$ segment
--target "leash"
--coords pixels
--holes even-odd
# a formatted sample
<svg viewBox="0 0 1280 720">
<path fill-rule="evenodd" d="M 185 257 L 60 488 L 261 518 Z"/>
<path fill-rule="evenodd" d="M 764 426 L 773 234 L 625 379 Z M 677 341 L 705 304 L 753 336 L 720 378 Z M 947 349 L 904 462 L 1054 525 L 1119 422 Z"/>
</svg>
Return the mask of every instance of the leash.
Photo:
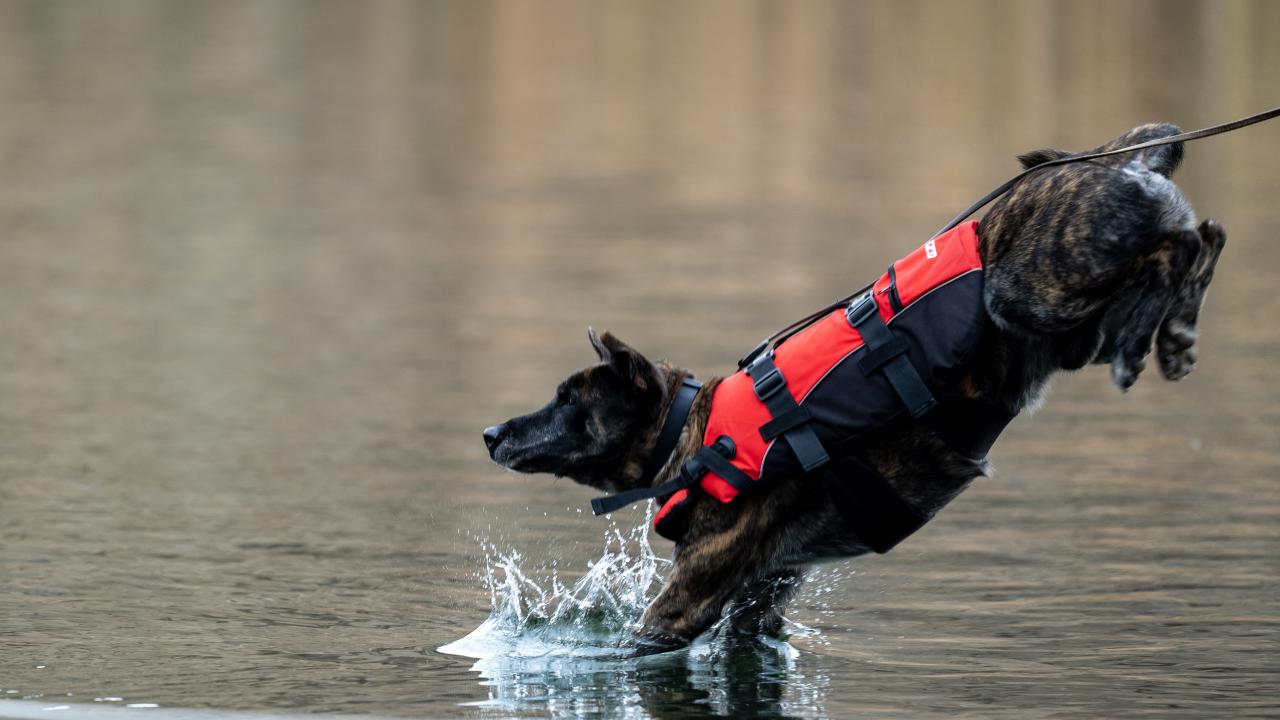
<svg viewBox="0 0 1280 720">
<path fill-rule="evenodd" d="M 954 228 L 975 212 L 1007 192 L 1028 175 L 1048 167 L 1133 152 L 1154 147 L 1200 139 L 1236 130 L 1280 116 L 1280 106 L 1239 119 L 1213 126 L 1141 143 L 1114 150 L 1092 153 L 1071 155 L 1044 162 L 1024 170 L 988 193 L 960 213 L 932 237 L 936 237 Z M 744 367 L 771 346 L 775 347 L 796 333 L 871 289 L 872 283 L 773 333 L 739 361 L 739 368 Z"/>
<path fill-rule="evenodd" d="M 1082 161 L 1131 152 L 1164 145 L 1195 140 L 1236 130 L 1280 116 L 1280 107 L 1278 107 L 1240 119 L 1198 130 L 1158 139 L 1114 150 L 1085 154 L 1071 155 L 1041 163 L 1025 170 L 990 192 L 963 211 L 932 237 L 936 237 L 954 228 L 972 214 L 1014 187 L 1019 181 L 1033 172 L 1047 167 Z"/>
</svg>

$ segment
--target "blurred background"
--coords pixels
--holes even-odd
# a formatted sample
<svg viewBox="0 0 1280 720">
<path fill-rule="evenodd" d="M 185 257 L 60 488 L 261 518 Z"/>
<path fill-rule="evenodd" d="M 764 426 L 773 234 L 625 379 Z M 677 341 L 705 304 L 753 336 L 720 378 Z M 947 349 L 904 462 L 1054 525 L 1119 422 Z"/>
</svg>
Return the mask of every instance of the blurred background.
<svg viewBox="0 0 1280 720">
<path fill-rule="evenodd" d="M 1177 386 L 1150 372 L 1125 396 L 1096 368 L 1060 379 L 1044 411 L 1016 422 L 991 456 L 997 468 L 894 554 L 822 569 L 790 615 L 814 629 L 795 664 L 739 684 L 663 677 L 683 690 L 653 692 L 646 675 L 478 679 L 465 660 L 434 652 L 487 617 L 483 542 L 513 548 L 570 576 L 599 554 L 605 523 L 583 512 L 591 492 L 567 481 L 507 474 L 486 460 L 480 428 L 545 403 L 560 378 L 593 360 L 584 328 L 610 329 L 643 351 L 712 376 L 777 327 L 865 283 L 1017 168 L 1013 155 L 1043 146 L 1084 150 L 1143 122 L 1170 120 L 1189 130 L 1280 105 L 1280 4 L 1264 1 L 1013 2 L 464 1 L 452 2 L 22 2 L 0 1 L 0 689 L 6 697 L 87 701 L 100 696 L 191 707 L 427 714 L 559 715 L 614 710 L 632 717 L 753 713 L 816 716 L 1116 716 L 1118 709 L 1193 717 L 1278 713 L 1280 396 L 1273 369 L 1279 355 L 1280 123 L 1191 144 L 1177 180 L 1202 217 L 1220 218 L 1230 238 L 1204 313 L 1200 368 Z"/>
</svg>

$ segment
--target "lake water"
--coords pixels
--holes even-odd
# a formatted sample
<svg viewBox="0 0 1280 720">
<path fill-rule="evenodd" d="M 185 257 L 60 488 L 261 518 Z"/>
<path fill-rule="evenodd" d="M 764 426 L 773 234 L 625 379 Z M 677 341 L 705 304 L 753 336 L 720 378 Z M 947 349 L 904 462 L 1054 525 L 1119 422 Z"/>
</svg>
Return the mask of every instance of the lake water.
<svg viewBox="0 0 1280 720">
<path fill-rule="evenodd" d="M 1178 385 L 1151 371 L 1125 396 L 1096 368 L 1059 379 L 1045 409 L 1014 424 L 991 455 L 997 469 L 892 554 L 819 567 L 793 607 L 788 644 L 702 640 L 692 651 L 643 662 L 620 662 L 591 648 L 617 628 L 670 548 L 634 535 L 643 507 L 595 520 L 585 508 L 591 492 L 565 480 L 508 474 L 487 461 L 480 428 L 543 403 L 560 377 L 591 361 L 587 324 L 711 376 L 775 328 L 871 279 L 1015 169 L 1014 154 L 1045 145 L 1088 148 L 1140 122 L 1168 119 L 1199 128 L 1280 103 L 1280 4 L 1261 2 L 699 3 L 557 2 L 129 3 L 0 3 L 0 696 L 0 716 L 43 716 L 143 703 L 161 707 L 119 713 L 199 717 L 164 708 L 474 717 L 776 715 L 850 717 L 1259 717 L 1280 715 L 1280 292 L 1280 123 L 1194 144 L 1177 179 L 1201 215 L 1220 218 L 1230 237 L 1204 312 L 1200 368 Z M 591 571 L 587 609 L 530 625 L 516 610 L 549 613 Z M 468 658 L 437 651 L 485 624 L 495 603 L 493 631 Z"/>
</svg>

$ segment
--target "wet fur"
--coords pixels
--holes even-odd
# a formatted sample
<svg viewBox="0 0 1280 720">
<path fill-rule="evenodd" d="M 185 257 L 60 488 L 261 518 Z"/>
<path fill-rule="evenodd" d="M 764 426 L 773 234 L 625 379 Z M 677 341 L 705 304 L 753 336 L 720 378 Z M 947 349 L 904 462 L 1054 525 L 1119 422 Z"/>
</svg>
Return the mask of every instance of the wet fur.
<svg viewBox="0 0 1280 720">
<path fill-rule="evenodd" d="M 1040 401 L 1052 373 L 1095 363 L 1111 363 L 1113 382 L 1124 391 L 1136 381 L 1154 342 L 1162 374 L 1171 381 L 1183 377 L 1195 365 L 1198 313 L 1226 235 L 1211 219 L 1196 226 L 1193 210 L 1168 178 L 1182 160 L 1181 144 L 1097 160 L 1050 167 L 1034 173 L 996 202 L 979 226 L 989 326 L 975 361 L 959 387 L 966 395 L 1016 411 Z M 783 609 L 799 584 L 805 564 L 824 558 L 856 556 L 868 552 L 833 501 L 850 478 L 838 461 L 810 475 L 785 478 L 724 505 L 697 490 L 689 530 L 675 549 L 675 565 L 661 593 L 645 611 L 636 651 L 654 652 L 682 646 L 727 614 L 740 633 L 776 633 L 781 627 Z M 674 393 L 688 372 L 664 363 L 652 363 L 613 336 L 588 333 L 602 363 L 570 376 L 547 407 L 485 431 L 494 460 L 520 471 L 553 471 L 610 493 L 636 486 Z M 883 474 L 908 503 L 930 518 L 986 470 L 985 463 L 962 457 L 922 426 L 908 423 L 869 437 L 847 450 Z M 664 483 L 700 447 L 716 378 L 701 389 L 675 452 L 653 482 Z M 1174 125 L 1140 126 L 1099 149 L 1111 149 L 1179 132 Z M 1028 168 L 1067 154 L 1062 150 L 1038 150 L 1019 158 Z"/>
</svg>

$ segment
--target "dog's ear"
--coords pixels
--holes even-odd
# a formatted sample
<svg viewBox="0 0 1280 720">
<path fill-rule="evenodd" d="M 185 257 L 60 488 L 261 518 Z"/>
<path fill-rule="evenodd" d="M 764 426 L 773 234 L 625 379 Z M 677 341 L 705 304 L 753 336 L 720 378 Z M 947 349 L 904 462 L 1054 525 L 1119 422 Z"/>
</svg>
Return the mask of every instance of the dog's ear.
<svg viewBox="0 0 1280 720">
<path fill-rule="evenodd" d="M 641 391 L 646 391 L 658 383 L 657 370 L 647 358 L 607 331 L 601 337 L 589 326 L 588 336 L 601 361 L 607 364 L 625 380 L 632 383 Z"/>
<path fill-rule="evenodd" d="M 593 327 L 589 326 L 587 332 L 590 343 L 602 362 L 609 362 L 611 352 L 596 332 Z"/>
<path fill-rule="evenodd" d="M 1028 152 L 1017 157 L 1024 169 L 1029 169 L 1050 161 L 1062 158 L 1071 154 L 1066 151 L 1050 148 L 1045 148 Z"/>
</svg>

